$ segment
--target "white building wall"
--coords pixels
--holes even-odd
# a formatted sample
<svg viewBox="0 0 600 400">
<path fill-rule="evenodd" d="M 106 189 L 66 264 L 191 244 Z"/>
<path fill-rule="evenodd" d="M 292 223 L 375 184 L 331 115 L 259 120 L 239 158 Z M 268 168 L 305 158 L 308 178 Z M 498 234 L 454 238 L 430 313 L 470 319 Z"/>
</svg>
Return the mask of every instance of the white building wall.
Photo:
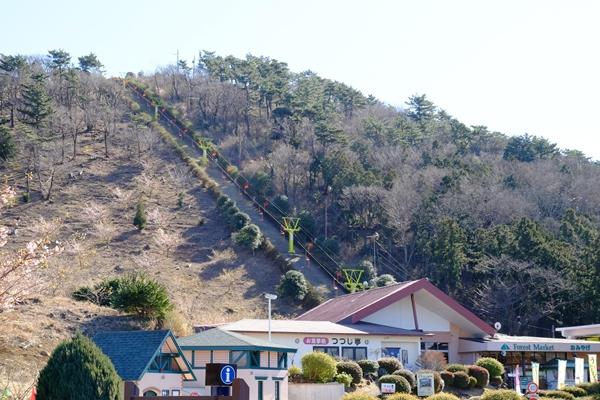
<svg viewBox="0 0 600 400">
<path fill-rule="evenodd" d="M 404 298 L 366 317 L 361 321 L 377 324 L 393 327 L 407 329 L 415 329 L 414 319 L 413 315 L 412 306 L 410 298 Z"/>
<path fill-rule="evenodd" d="M 160 397 L 162 390 L 169 390 L 170 394 L 172 389 L 182 390 L 182 381 L 183 383 L 182 375 L 177 373 L 146 373 L 139 382 L 135 382 L 140 391 L 141 397 L 148 390 L 155 390 Z"/>
</svg>

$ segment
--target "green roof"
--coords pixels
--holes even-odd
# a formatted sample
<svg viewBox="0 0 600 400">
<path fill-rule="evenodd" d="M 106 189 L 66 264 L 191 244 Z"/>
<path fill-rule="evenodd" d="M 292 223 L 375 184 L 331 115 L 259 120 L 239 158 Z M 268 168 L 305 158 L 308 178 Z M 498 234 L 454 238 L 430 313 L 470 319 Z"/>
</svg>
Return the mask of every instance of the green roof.
<svg viewBox="0 0 600 400">
<path fill-rule="evenodd" d="M 216 328 L 212 328 L 194 335 L 177 339 L 179 345 L 182 349 L 193 350 L 250 350 L 273 351 L 296 353 L 297 349 L 285 346 L 237 333 L 223 330 Z"/>
</svg>

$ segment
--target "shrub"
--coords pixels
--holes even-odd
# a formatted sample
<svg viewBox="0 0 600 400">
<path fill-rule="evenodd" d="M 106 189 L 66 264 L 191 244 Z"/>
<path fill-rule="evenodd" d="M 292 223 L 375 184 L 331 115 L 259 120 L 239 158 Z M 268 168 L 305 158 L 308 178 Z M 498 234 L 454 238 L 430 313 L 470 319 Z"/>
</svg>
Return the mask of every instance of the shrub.
<svg viewBox="0 0 600 400">
<path fill-rule="evenodd" d="M 103 400 L 118 400 L 120 395 L 120 379 L 110 359 L 89 339 L 78 333 L 72 340 L 64 341 L 55 348 L 46 365 L 40 372 L 37 384 L 37 398 L 41 400 L 61 400 L 65 399 L 80 400 L 94 399 Z"/>
<path fill-rule="evenodd" d="M 318 352 L 312 352 L 303 356 L 301 360 L 302 366 L 302 370 L 304 378 L 312 382 L 324 383 L 331 382 L 335 376 L 337 371 L 336 368 L 336 362 L 332 357 L 324 353 Z"/>
<path fill-rule="evenodd" d="M 313 308 L 319 305 L 324 301 L 324 297 L 319 290 L 309 283 L 307 281 L 308 285 L 308 291 L 305 296 L 302 302 L 304 306 L 309 308 Z"/>
<path fill-rule="evenodd" d="M 294 382 L 299 381 L 303 374 L 302 375 L 302 371 L 297 365 L 293 365 L 288 368 L 288 376 L 290 381 Z"/>
<path fill-rule="evenodd" d="M 414 374 L 409 370 L 405 369 L 401 369 L 394 372 L 393 375 L 396 375 L 404 377 L 409 383 L 412 389 L 416 387 L 416 378 Z"/>
<path fill-rule="evenodd" d="M 283 275 L 277 288 L 278 294 L 282 297 L 289 297 L 294 299 L 298 301 L 302 301 L 307 294 L 309 289 L 309 285 L 304 276 L 300 271 L 292 270 L 287 272 Z"/>
<path fill-rule="evenodd" d="M 233 214 L 231 219 L 232 225 L 236 230 L 239 230 L 246 226 L 250 224 L 251 220 L 248 214 L 239 211 L 234 214 Z"/>
<path fill-rule="evenodd" d="M 490 376 L 488 370 L 479 366 L 473 365 L 468 367 L 468 374 L 476 379 L 477 383 L 476 387 L 483 388 L 489 385 Z"/>
<path fill-rule="evenodd" d="M 447 387 L 454 386 L 454 373 L 449 371 L 444 371 L 440 372 L 440 374 L 441 377 L 444 382 L 444 387 Z M 461 371 L 456 371 L 459 372 L 463 372 Z"/>
<path fill-rule="evenodd" d="M 470 388 L 474 388 L 478 386 L 478 381 L 475 377 L 471 376 L 469 376 L 469 380 L 468 387 Z"/>
<path fill-rule="evenodd" d="M 165 288 L 161 283 L 142 274 L 132 274 L 120 279 L 120 283 L 117 289 L 113 294 L 111 298 L 111 306 L 116 309 L 126 313 L 131 313 L 145 319 L 164 319 L 165 315 L 173 308 Z"/>
<path fill-rule="evenodd" d="M 468 368 L 466 365 L 458 364 L 448 364 L 446 367 L 446 371 L 453 372 L 451 373 L 460 372 L 458 371 L 468 373 Z"/>
<path fill-rule="evenodd" d="M 192 328 L 187 319 L 178 310 L 173 309 L 166 313 L 166 314 L 160 325 L 160 329 L 169 329 L 173 332 L 176 337 L 183 337 L 191 335 L 194 333 Z"/>
<path fill-rule="evenodd" d="M 403 393 L 411 393 L 412 388 L 409 383 L 404 377 L 397 375 L 384 375 L 378 379 L 378 384 L 381 389 L 381 383 L 391 383 L 395 384 L 395 391 Z"/>
<path fill-rule="evenodd" d="M 363 272 L 361 279 L 361 281 L 365 281 L 369 282 L 377 277 L 377 271 L 373 264 L 370 260 L 362 260 L 357 267 L 357 269 L 364 271 Z"/>
<path fill-rule="evenodd" d="M 503 380 L 501 376 L 490 377 L 490 384 L 499 387 L 497 386 L 501 386 L 503 382 Z"/>
<path fill-rule="evenodd" d="M 236 202 L 231 199 L 227 197 L 220 207 L 222 212 L 225 213 L 231 208 L 233 207 L 237 207 Z"/>
<path fill-rule="evenodd" d="M 420 399 L 416 396 L 411 394 L 405 393 L 396 393 L 385 397 L 385 400 L 418 400 Z"/>
<path fill-rule="evenodd" d="M 134 217 L 133 224 L 135 226 L 141 231 L 145 228 L 147 222 L 144 204 L 141 201 L 137 203 L 136 209 L 136 213 Z"/>
<path fill-rule="evenodd" d="M 426 351 L 419 356 L 418 360 L 417 358 L 416 364 L 419 368 L 437 371 L 442 371 L 446 369 L 447 363 L 446 359 L 443 353 L 436 351 Z"/>
<path fill-rule="evenodd" d="M 356 385 L 360 383 L 362 378 L 363 372 L 360 366 L 356 362 L 352 361 L 343 361 L 337 363 L 336 368 L 338 373 L 346 373 L 352 377 L 352 384 Z"/>
<path fill-rule="evenodd" d="M 222 208 L 227 200 L 229 200 L 229 197 L 223 194 L 221 194 L 217 197 L 216 202 L 218 207 L 221 208 Z"/>
<path fill-rule="evenodd" d="M 250 224 L 245 226 L 233 235 L 234 241 L 239 245 L 244 246 L 254 251 L 256 249 L 261 245 L 263 238 L 262 234 L 259 227 L 253 224 Z"/>
<path fill-rule="evenodd" d="M 484 357 L 477 360 L 475 365 L 485 368 L 489 373 L 490 377 L 502 376 L 504 372 L 504 368 L 502 364 L 497 360 L 493 358 L 488 357 Z"/>
<path fill-rule="evenodd" d="M 81 301 L 89 301 L 95 304 L 103 306 L 110 306 L 112 302 L 112 297 L 119 287 L 121 283 L 121 278 L 112 278 L 110 279 L 105 279 L 91 288 L 86 286 L 78 289 L 72 293 L 72 297 L 76 300 Z"/>
<path fill-rule="evenodd" d="M 467 373 L 460 371 L 454 373 L 454 386 L 461 389 L 464 389 L 468 388 L 469 384 L 469 376 Z"/>
<path fill-rule="evenodd" d="M 540 396 L 551 398 L 557 398 L 567 400 L 574 400 L 575 398 L 576 397 L 572 394 L 562 390 L 541 390 L 538 392 Z"/>
<path fill-rule="evenodd" d="M 364 359 L 366 360 L 360 360 L 357 362 L 358 364 L 361 368 L 363 372 L 363 376 L 365 376 L 368 374 L 377 374 L 378 371 L 380 367 L 377 361 L 369 360 Z"/>
<path fill-rule="evenodd" d="M 347 373 L 344 372 L 337 374 L 334 378 L 335 381 L 342 384 L 346 387 L 350 387 L 352 385 L 353 379 L 351 375 Z"/>
<path fill-rule="evenodd" d="M 184 198 L 185 200 L 185 195 L 183 192 L 179 192 L 178 196 L 177 205 L 178 208 L 183 208 L 184 204 L 185 206 Z"/>
<path fill-rule="evenodd" d="M 580 387 L 572 386 L 565 386 L 560 390 L 569 393 L 576 397 L 584 397 L 588 395 L 588 391 Z"/>
<path fill-rule="evenodd" d="M 586 383 L 581 383 L 576 385 L 576 387 L 582 388 L 586 391 L 588 395 L 591 395 L 600 394 L 600 384 L 599 382 L 593 383 L 588 383 L 590 382 Z"/>
<path fill-rule="evenodd" d="M 364 392 L 360 393 L 352 392 L 354 393 L 346 393 L 342 399 L 343 400 L 378 400 L 378 398 L 374 396 Z"/>
<path fill-rule="evenodd" d="M 290 212 L 290 208 L 289 201 L 288 197 L 284 195 L 278 195 L 272 200 L 272 204 L 276 211 L 282 214 L 287 214 Z"/>
<path fill-rule="evenodd" d="M 444 385 L 444 381 L 443 381 L 439 372 L 431 370 L 422 370 L 417 372 L 428 372 L 433 373 L 434 379 L 434 390 L 437 394 L 439 392 L 443 389 Z"/>
<path fill-rule="evenodd" d="M 388 274 L 383 274 L 378 276 L 369 282 L 370 287 L 382 287 L 390 285 L 397 283 L 395 279 L 392 275 Z"/>
<path fill-rule="evenodd" d="M 504 389 L 498 390 L 486 390 L 481 397 L 481 400 L 522 400 L 522 397 L 516 391 L 512 390 Z"/>
<path fill-rule="evenodd" d="M 437 393 L 433 395 L 426 398 L 424 399 L 427 400 L 460 400 L 458 397 L 452 394 L 448 393 Z"/>
<path fill-rule="evenodd" d="M 395 371 L 402 369 L 403 369 L 403 367 L 401 363 L 397 358 L 393 357 L 386 357 L 378 360 L 377 362 L 380 368 L 385 370 L 387 374 L 391 374 Z"/>
</svg>

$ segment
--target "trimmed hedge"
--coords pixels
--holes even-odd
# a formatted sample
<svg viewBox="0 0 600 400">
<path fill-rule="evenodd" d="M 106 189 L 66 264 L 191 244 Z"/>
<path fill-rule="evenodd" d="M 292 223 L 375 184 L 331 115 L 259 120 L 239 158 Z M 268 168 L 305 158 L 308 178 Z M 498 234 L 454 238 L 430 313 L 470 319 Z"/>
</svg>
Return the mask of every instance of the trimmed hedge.
<svg viewBox="0 0 600 400">
<path fill-rule="evenodd" d="M 352 361 L 343 361 L 337 363 L 336 367 L 338 374 L 346 373 L 352 377 L 352 384 L 356 385 L 360 383 L 363 375 L 363 372 L 360 366 L 356 362 Z"/>
<path fill-rule="evenodd" d="M 351 375 L 345 372 L 341 372 L 343 373 L 338 373 L 334 378 L 335 382 L 340 383 L 344 385 L 344 387 L 349 387 L 352 385 L 353 379 Z"/>
<path fill-rule="evenodd" d="M 444 382 L 444 387 L 449 387 L 454 386 L 454 373 L 446 370 L 446 371 L 439 372 L 442 379 Z"/>
<path fill-rule="evenodd" d="M 458 371 L 468 373 L 468 368 L 466 365 L 458 364 L 448 364 L 446 367 L 446 371 L 453 372 L 451 373 L 460 372 Z"/>
<path fill-rule="evenodd" d="M 362 392 L 364 393 L 358 393 L 355 392 L 351 393 L 346 393 L 342 399 L 343 400 L 378 400 L 378 398 L 369 394 Z"/>
<path fill-rule="evenodd" d="M 483 388 L 489 385 L 490 377 L 488 370 L 482 367 L 476 365 L 468 366 L 468 375 L 476 379 L 476 387 Z"/>
<path fill-rule="evenodd" d="M 385 400 L 418 400 L 420 399 L 416 396 L 412 394 L 404 393 L 395 393 L 385 397 Z"/>
<path fill-rule="evenodd" d="M 591 395 L 600 394 L 600 382 L 595 383 L 591 383 L 587 382 L 588 383 L 581 383 L 576 385 L 576 387 L 582 388 L 586 391 L 588 395 Z"/>
<path fill-rule="evenodd" d="M 477 387 L 478 383 L 477 379 L 475 377 L 471 376 L 469 376 L 469 388 L 473 388 Z"/>
<path fill-rule="evenodd" d="M 405 369 L 401 369 L 394 372 L 393 375 L 396 375 L 404 377 L 409 383 L 412 389 L 416 387 L 416 378 L 414 374 L 409 370 Z"/>
<path fill-rule="evenodd" d="M 566 386 L 561 389 L 561 391 L 569 393 L 576 397 L 584 397 L 588 395 L 588 392 L 584 389 L 580 387 L 572 386 Z"/>
<path fill-rule="evenodd" d="M 427 400 L 460 400 L 458 397 L 452 394 L 448 393 L 437 393 L 433 395 L 426 398 L 424 399 Z"/>
<path fill-rule="evenodd" d="M 490 377 L 502 376 L 504 373 L 504 366 L 497 360 L 493 358 L 488 357 L 484 357 L 477 360 L 475 365 L 485 368 L 489 373 Z"/>
<path fill-rule="evenodd" d="M 454 386 L 460 389 L 465 389 L 469 387 L 469 376 L 466 372 L 458 371 L 454 373 Z"/>
<path fill-rule="evenodd" d="M 503 389 L 498 390 L 486 390 L 481 397 L 481 400 L 523 400 L 522 396 L 517 393 L 517 392 L 513 390 Z"/>
<path fill-rule="evenodd" d="M 500 376 L 490 377 L 490 384 L 496 386 L 501 386 L 503 383 L 503 378 Z"/>
<path fill-rule="evenodd" d="M 401 363 L 397 358 L 391 357 L 386 357 L 378 360 L 377 361 L 378 364 L 380 369 L 384 369 L 385 370 L 387 374 L 391 374 L 396 371 L 399 370 L 403 369 L 403 367 Z"/>
<path fill-rule="evenodd" d="M 575 400 L 575 396 L 572 394 L 562 390 L 541 390 L 538 392 L 540 396 L 552 398 L 557 398 L 567 400 Z"/>
<path fill-rule="evenodd" d="M 380 367 L 377 361 L 369 360 L 359 360 L 357 363 L 361 368 L 363 372 L 363 376 L 365 376 L 368 374 L 377 374 L 378 371 Z"/>
<path fill-rule="evenodd" d="M 396 375 L 385 375 L 380 377 L 378 381 L 378 385 L 381 389 L 381 383 L 391 383 L 395 384 L 395 391 L 403 393 L 411 393 L 412 389 L 408 381 L 404 377 Z"/>
</svg>

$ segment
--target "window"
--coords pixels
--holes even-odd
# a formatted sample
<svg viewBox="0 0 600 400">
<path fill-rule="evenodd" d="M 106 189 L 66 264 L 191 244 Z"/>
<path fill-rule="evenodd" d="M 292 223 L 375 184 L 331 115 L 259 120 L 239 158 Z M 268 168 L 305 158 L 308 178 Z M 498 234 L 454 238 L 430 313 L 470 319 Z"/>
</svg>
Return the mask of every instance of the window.
<svg viewBox="0 0 600 400">
<path fill-rule="evenodd" d="M 447 342 L 421 342 L 421 351 L 422 353 L 426 351 L 437 351 L 443 353 L 447 361 L 448 357 L 449 347 Z"/>
<path fill-rule="evenodd" d="M 280 369 L 287 369 L 287 353 L 283 352 L 285 353 L 278 353 L 278 363 L 277 367 Z"/>
<path fill-rule="evenodd" d="M 382 352 L 385 357 L 392 357 L 396 358 L 401 361 L 405 367 L 408 363 L 408 350 L 399 348 L 397 347 L 387 347 L 382 349 Z"/>
<path fill-rule="evenodd" d="M 251 368 L 255 368 L 260 367 L 260 351 L 249 351 L 250 359 L 249 365 Z"/>
<path fill-rule="evenodd" d="M 171 392 L 171 396 L 178 397 L 176 396 L 180 396 L 180 390 L 178 389 L 172 389 Z"/>
<path fill-rule="evenodd" d="M 231 351 L 230 353 L 230 357 L 231 363 L 237 364 L 238 369 L 239 368 L 247 368 L 248 366 L 248 361 L 247 352 L 245 351 Z"/>
<path fill-rule="evenodd" d="M 337 357 L 339 356 L 339 347 L 321 346 L 313 346 L 313 351 L 318 352 L 323 352 L 332 356 Z"/>
<path fill-rule="evenodd" d="M 155 391 L 151 390 L 146 390 L 148 391 L 144 392 L 143 397 L 157 397 L 158 395 Z"/>
<path fill-rule="evenodd" d="M 263 397 L 263 381 L 258 381 L 258 400 L 264 400 Z"/>
<path fill-rule="evenodd" d="M 280 383 L 279 381 L 275 381 L 275 400 L 280 400 Z"/>
<path fill-rule="evenodd" d="M 367 348 L 365 347 L 342 347 L 342 358 L 351 360 L 355 360 L 355 361 L 367 359 Z"/>
<path fill-rule="evenodd" d="M 170 393 L 168 389 L 163 389 L 161 392 L 161 396 L 169 396 Z"/>
</svg>

